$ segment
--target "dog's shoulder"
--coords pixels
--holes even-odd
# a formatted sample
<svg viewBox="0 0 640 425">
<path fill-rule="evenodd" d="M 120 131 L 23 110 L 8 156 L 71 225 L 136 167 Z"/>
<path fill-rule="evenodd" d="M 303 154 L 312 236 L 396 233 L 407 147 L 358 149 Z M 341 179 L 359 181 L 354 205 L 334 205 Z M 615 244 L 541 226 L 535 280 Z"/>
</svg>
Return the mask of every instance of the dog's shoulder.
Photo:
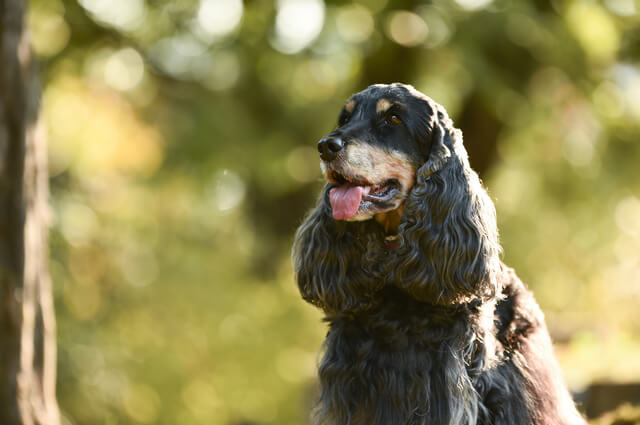
<svg viewBox="0 0 640 425">
<path fill-rule="evenodd" d="M 529 336 L 533 332 L 544 326 L 544 317 L 542 312 L 535 300 L 533 294 L 519 278 L 511 268 L 502 265 L 500 276 L 502 287 L 502 297 L 498 302 L 496 306 L 494 319 L 496 328 L 496 336 L 505 349 L 509 351 L 517 349 L 521 342 Z"/>
</svg>

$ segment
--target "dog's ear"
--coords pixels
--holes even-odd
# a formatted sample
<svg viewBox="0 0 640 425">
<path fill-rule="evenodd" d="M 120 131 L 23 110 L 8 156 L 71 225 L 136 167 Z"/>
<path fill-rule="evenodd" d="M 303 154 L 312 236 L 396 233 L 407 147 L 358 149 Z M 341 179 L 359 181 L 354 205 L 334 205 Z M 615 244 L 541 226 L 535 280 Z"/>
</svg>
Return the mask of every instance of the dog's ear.
<svg viewBox="0 0 640 425">
<path fill-rule="evenodd" d="M 445 143 L 445 135 L 448 139 L 451 137 L 443 128 L 440 124 L 434 124 L 432 134 L 432 145 L 428 160 L 425 164 L 421 166 L 418 172 L 419 175 L 426 179 L 439 170 L 444 167 L 451 157 L 451 151 Z"/>
<path fill-rule="evenodd" d="M 368 307 L 374 295 L 385 282 L 377 277 L 380 265 L 375 259 L 382 255 L 378 225 L 372 222 L 352 223 L 334 220 L 331 215 L 331 209 L 328 199 L 331 186 L 327 184 L 322 192 L 317 205 L 309 214 L 297 231 L 292 250 L 292 256 L 295 276 L 301 295 L 306 301 L 319 307 L 329 313 L 349 311 L 354 312 Z"/>
<path fill-rule="evenodd" d="M 441 106 L 435 108 L 432 124 L 431 148 L 427 162 L 418 169 L 417 180 L 405 203 L 404 222 L 399 229 L 403 242 L 399 248 L 398 257 L 401 263 L 390 272 L 394 282 L 418 300 L 441 304 L 461 302 L 470 298 L 492 298 L 498 290 L 497 275 L 500 265 L 499 255 L 500 251 L 497 230 L 494 205 L 481 184 L 478 176 L 469 166 L 467 155 L 462 143 L 462 133 L 454 127 Z"/>
</svg>

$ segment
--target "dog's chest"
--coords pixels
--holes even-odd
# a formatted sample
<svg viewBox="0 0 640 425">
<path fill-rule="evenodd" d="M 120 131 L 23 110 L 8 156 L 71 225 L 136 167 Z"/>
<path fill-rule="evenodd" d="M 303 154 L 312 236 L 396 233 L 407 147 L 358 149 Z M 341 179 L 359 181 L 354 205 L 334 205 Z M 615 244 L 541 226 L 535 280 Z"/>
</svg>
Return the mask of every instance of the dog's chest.
<svg viewBox="0 0 640 425">
<path fill-rule="evenodd" d="M 407 423 L 424 424 L 438 423 L 459 424 L 473 423 L 477 412 L 478 400 L 466 369 L 461 339 L 450 334 L 457 330 L 458 326 L 449 327 L 449 332 L 445 332 L 445 326 L 438 326 L 432 318 L 409 316 L 387 315 L 366 318 L 360 317 L 330 319 L 331 328 L 327 338 L 326 350 L 318 371 L 323 389 L 323 403 L 354 417 L 369 417 L 365 423 L 378 424 L 403 424 Z M 369 406 L 368 411 L 359 411 L 363 406 Z M 346 405 L 344 396 L 350 400 Z"/>
</svg>

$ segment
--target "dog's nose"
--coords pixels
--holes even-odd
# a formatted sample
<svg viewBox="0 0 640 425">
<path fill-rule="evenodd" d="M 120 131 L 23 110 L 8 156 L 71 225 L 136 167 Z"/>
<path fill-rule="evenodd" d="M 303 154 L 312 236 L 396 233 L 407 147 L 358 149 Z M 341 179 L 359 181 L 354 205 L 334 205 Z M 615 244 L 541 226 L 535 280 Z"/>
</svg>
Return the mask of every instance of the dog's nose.
<svg viewBox="0 0 640 425">
<path fill-rule="evenodd" d="M 336 157 L 343 148 L 344 147 L 344 143 L 341 138 L 337 137 L 328 137 L 323 139 L 318 142 L 318 150 L 320 154 L 321 159 L 325 161 L 330 161 L 336 158 Z"/>
</svg>

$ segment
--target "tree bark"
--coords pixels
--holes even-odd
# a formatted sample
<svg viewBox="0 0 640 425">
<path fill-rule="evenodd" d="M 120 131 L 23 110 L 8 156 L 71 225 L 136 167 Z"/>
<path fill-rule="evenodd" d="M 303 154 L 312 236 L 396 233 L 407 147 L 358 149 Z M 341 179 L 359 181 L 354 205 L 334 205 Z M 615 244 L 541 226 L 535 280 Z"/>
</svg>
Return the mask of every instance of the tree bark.
<svg viewBox="0 0 640 425">
<path fill-rule="evenodd" d="M 47 264 L 48 256 L 47 223 L 48 211 L 48 184 L 45 135 L 38 120 L 39 89 L 35 67 L 24 22 L 27 4 L 26 0 L 0 0 L 0 423 L 4 425 L 59 425 L 59 415 L 55 394 L 56 354 L 55 349 L 55 322 L 50 281 Z"/>
</svg>

